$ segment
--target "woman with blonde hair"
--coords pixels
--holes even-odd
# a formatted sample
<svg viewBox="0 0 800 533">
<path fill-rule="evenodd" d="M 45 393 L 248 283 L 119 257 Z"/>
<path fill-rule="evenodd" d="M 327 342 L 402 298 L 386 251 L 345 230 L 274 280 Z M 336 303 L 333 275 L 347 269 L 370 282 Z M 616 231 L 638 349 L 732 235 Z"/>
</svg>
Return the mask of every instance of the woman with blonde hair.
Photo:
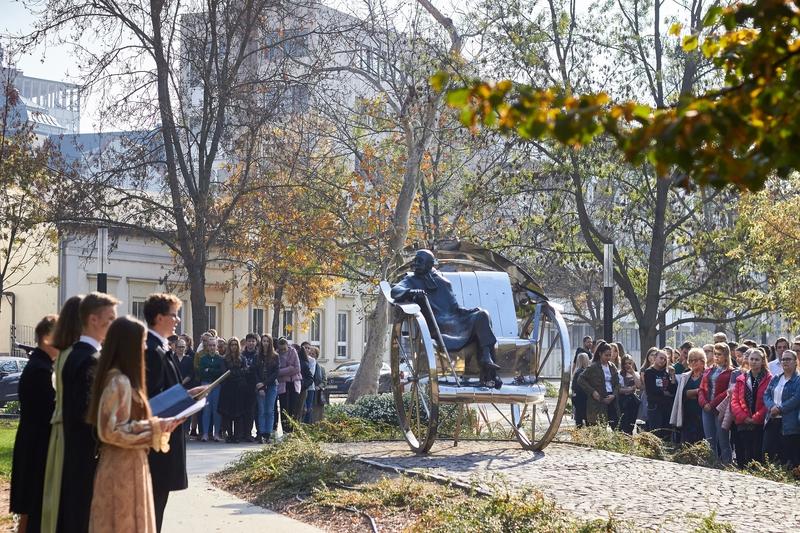
<svg viewBox="0 0 800 533">
<path fill-rule="evenodd" d="M 703 411 L 702 415 L 704 435 L 710 446 L 715 458 L 724 464 L 729 464 L 732 459 L 732 451 L 730 443 L 730 432 L 722 428 L 722 422 L 718 416 L 718 407 L 727 396 L 728 388 L 732 371 L 730 349 L 727 343 L 719 342 L 714 345 L 714 364 L 704 373 L 699 390 L 698 402 Z"/>
<path fill-rule="evenodd" d="M 670 422 L 679 432 L 681 444 L 690 444 L 698 442 L 704 438 L 702 419 L 702 410 L 698 402 L 699 387 L 706 368 L 706 356 L 704 350 L 700 348 L 691 348 L 688 353 L 687 362 L 689 370 L 677 376 L 678 383 L 671 414 Z"/>
<path fill-rule="evenodd" d="M 132 317 L 120 317 L 111 324 L 98 362 L 87 419 L 96 429 L 100 441 L 99 460 L 95 475 L 89 527 L 90 533 L 156 533 L 156 525 L 152 483 L 147 454 L 148 450 L 167 451 L 170 433 L 183 421 L 172 418 L 160 419 L 152 416 L 146 393 L 144 356 L 146 333 L 145 325 Z"/>
<path fill-rule="evenodd" d="M 772 376 L 768 369 L 767 356 L 761 348 L 752 348 L 747 353 L 749 371 L 740 374 L 735 382 L 730 409 L 736 424 L 735 444 L 737 464 L 741 469 L 752 461 L 763 462 L 762 444 L 767 407 L 764 403 L 764 395 Z"/>
</svg>

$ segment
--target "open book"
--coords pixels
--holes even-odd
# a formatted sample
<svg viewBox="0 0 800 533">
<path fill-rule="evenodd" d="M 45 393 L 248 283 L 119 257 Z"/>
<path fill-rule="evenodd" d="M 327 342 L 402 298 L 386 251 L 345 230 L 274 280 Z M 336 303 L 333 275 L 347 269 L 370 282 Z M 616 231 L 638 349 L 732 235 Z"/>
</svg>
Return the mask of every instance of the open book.
<svg viewBox="0 0 800 533">
<path fill-rule="evenodd" d="M 208 396 L 208 394 L 221 384 L 223 381 L 229 377 L 231 373 L 229 369 L 221 375 L 218 379 L 206 386 L 204 391 L 194 396 L 194 400 L 199 400 L 204 398 Z"/>
<path fill-rule="evenodd" d="M 153 415 L 162 418 L 172 417 L 185 418 L 201 410 L 206 404 L 206 397 L 212 390 L 218 386 L 230 375 L 230 371 L 226 371 L 222 376 L 212 383 L 208 385 L 204 391 L 192 397 L 182 384 L 177 384 L 150 399 L 149 402 Z"/>
</svg>

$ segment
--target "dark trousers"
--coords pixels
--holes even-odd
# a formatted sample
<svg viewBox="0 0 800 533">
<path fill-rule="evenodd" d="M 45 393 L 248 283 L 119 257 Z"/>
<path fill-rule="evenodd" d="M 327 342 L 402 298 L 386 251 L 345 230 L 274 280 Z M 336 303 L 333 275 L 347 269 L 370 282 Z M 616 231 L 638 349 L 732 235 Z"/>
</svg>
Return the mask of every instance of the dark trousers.
<svg viewBox="0 0 800 533">
<path fill-rule="evenodd" d="M 160 488 L 153 487 L 153 493 L 155 512 L 157 531 L 161 533 L 165 507 L 166 507 L 169 494 L 169 490 L 164 490 Z"/>
<path fill-rule="evenodd" d="M 782 457 L 781 448 L 781 440 L 782 418 L 773 419 L 769 420 L 764 428 L 763 434 L 762 449 L 763 455 L 770 461 L 783 462 L 786 460 Z"/>
<path fill-rule="evenodd" d="M 633 394 L 624 394 L 620 396 L 620 406 L 622 411 L 619 424 L 620 430 L 628 434 L 632 434 L 636 420 L 640 403 L 637 397 Z"/>
<path fill-rule="evenodd" d="M 665 440 L 669 440 L 671 436 L 669 420 L 670 418 L 671 410 L 668 405 L 650 404 L 649 403 L 647 413 L 647 430 L 655 434 Z"/>
<path fill-rule="evenodd" d="M 238 442 L 243 438 L 245 430 L 243 422 L 244 416 L 232 417 L 223 416 L 223 428 L 226 430 L 229 441 Z"/>
<path fill-rule="evenodd" d="M 781 447 L 782 455 L 785 457 L 790 469 L 800 465 L 800 434 L 794 435 L 783 435 L 782 438 Z"/>
<path fill-rule="evenodd" d="M 281 422 L 284 432 L 289 433 L 293 431 L 292 422 L 288 419 L 291 417 L 298 421 L 297 413 L 300 397 L 300 393 L 296 392 L 293 383 L 290 382 L 286 384 L 286 392 L 279 395 L 281 418 Z"/>
<path fill-rule="evenodd" d="M 617 402 L 612 402 L 607 405 L 607 414 L 608 422 L 609 426 L 613 429 L 617 429 L 619 425 L 620 418 L 619 411 L 617 407 Z"/>
<path fill-rule="evenodd" d="M 252 439 L 252 431 L 256 418 L 256 401 L 254 394 L 253 397 L 248 400 L 248 404 L 244 414 L 242 417 L 242 436 L 246 439 Z"/>
<path fill-rule="evenodd" d="M 735 449 L 737 465 L 741 468 L 743 468 L 752 461 L 763 462 L 763 455 L 762 450 L 764 430 L 762 426 L 757 425 L 755 426 L 737 426 L 735 436 Z"/>
</svg>

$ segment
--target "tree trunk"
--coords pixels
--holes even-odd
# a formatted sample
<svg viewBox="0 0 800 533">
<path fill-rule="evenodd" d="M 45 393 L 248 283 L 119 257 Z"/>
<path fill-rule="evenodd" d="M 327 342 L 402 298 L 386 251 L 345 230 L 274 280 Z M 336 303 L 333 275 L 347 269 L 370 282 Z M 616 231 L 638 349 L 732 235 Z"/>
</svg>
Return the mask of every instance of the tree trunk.
<svg viewBox="0 0 800 533">
<path fill-rule="evenodd" d="M 276 339 L 280 337 L 280 314 L 282 310 L 282 298 L 284 290 L 284 284 L 279 284 L 275 289 L 273 301 L 273 316 L 271 328 L 273 339 Z"/>
<path fill-rule="evenodd" d="M 365 350 L 358 372 L 359 376 L 364 368 L 364 375 L 376 377 L 372 379 L 355 379 L 349 390 L 347 403 L 352 403 L 362 396 L 378 393 L 378 379 L 386 350 L 388 302 L 383 297 L 379 296 L 373 309 L 367 319 L 369 333 Z"/>
<path fill-rule="evenodd" d="M 657 346 L 657 337 L 658 333 L 655 327 L 651 327 L 647 328 L 640 324 L 639 330 L 640 346 L 640 364 L 639 368 L 641 369 L 645 362 L 647 351 L 652 347 Z"/>
<path fill-rule="evenodd" d="M 205 285 L 205 266 L 201 263 L 203 266 L 196 266 L 193 264 L 187 264 L 186 266 L 189 283 L 192 314 L 192 336 L 194 340 L 194 345 L 199 346 L 202 334 L 208 330 L 208 318 L 206 308 Z"/>
<path fill-rule="evenodd" d="M 401 119 L 407 159 L 405 163 L 403 181 L 398 197 L 393 218 L 393 232 L 389 238 L 387 248 L 390 255 L 381 267 L 381 276 L 385 277 L 392 262 L 402 254 L 408 236 L 410 215 L 422 176 L 420 170 L 423 157 L 429 145 L 441 113 L 443 94 L 447 91 L 443 91 L 431 96 L 425 102 L 417 96 L 408 95 L 412 102 L 415 98 L 422 108 L 418 122 L 408 115 L 404 115 Z M 387 304 L 380 295 L 376 306 L 368 320 L 371 328 L 364 354 L 347 399 L 348 404 L 354 402 L 360 397 L 359 391 L 376 390 L 385 348 L 385 339 L 388 333 Z M 448 58 L 460 57 L 463 41 L 451 19 L 445 16 L 427 0 L 417 0 L 420 5 L 448 32 L 451 42 Z M 403 107 L 409 109 L 415 107 L 405 105 L 411 102 L 404 102 Z M 449 58 L 442 68 L 448 67 Z"/>
</svg>

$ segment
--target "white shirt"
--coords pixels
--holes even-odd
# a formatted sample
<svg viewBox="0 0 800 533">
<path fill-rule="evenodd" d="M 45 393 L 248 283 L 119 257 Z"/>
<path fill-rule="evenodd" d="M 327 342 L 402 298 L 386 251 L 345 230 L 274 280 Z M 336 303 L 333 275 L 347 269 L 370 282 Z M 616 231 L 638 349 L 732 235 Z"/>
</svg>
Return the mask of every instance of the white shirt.
<svg viewBox="0 0 800 533">
<path fill-rule="evenodd" d="M 780 408 L 782 404 L 782 395 L 784 387 L 787 382 L 785 375 L 781 374 L 778 382 L 774 390 L 773 397 L 775 406 Z"/>
<path fill-rule="evenodd" d="M 92 346 L 98 353 L 101 349 L 101 343 L 93 337 L 86 335 L 81 335 L 78 342 L 83 342 Z"/>
<path fill-rule="evenodd" d="M 611 381 L 611 373 L 609 365 L 600 365 L 602 366 L 605 378 L 605 387 L 607 393 L 613 393 L 613 387 Z"/>
<path fill-rule="evenodd" d="M 774 377 L 783 373 L 782 367 L 780 359 L 776 357 L 776 358 L 768 363 L 768 370 Z"/>
<path fill-rule="evenodd" d="M 169 350 L 169 345 L 168 340 L 155 331 L 151 329 L 148 328 L 148 332 L 152 334 L 160 341 L 165 352 Z"/>
</svg>

